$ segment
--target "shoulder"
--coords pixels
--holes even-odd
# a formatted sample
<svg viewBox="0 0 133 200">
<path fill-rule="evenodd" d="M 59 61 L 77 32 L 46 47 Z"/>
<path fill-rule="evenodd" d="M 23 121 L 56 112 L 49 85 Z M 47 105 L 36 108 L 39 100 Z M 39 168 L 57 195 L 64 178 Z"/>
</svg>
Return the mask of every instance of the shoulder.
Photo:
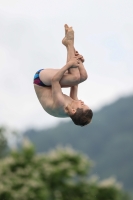
<svg viewBox="0 0 133 200">
<path fill-rule="evenodd" d="M 59 108 L 58 109 L 63 107 L 65 104 L 65 100 L 63 95 L 58 95 L 56 99 L 53 98 L 53 108 L 57 108 L 55 109 Z"/>
</svg>

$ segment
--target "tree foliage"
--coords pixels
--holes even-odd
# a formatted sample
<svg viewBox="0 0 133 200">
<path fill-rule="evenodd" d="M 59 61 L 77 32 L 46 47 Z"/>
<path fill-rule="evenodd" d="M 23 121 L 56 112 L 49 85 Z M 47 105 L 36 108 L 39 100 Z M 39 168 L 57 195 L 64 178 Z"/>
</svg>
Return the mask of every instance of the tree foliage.
<svg viewBox="0 0 133 200">
<path fill-rule="evenodd" d="M 6 130 L 6 128 L 4 127 L 0 127 L 0 158 L 2 158 L 6 156 L 9 150 L 7 143 L 7 141 L 5 137 L 4 138 L 4 134 Z"/>
<path fill-rule="evenodd" d="M 111 184 L 100 183 L 96 181 L 89 180 L 87 177 L 91 166 L 91 162 L 86 156 L 79 153 L 70 148 L 57 148 L 45 154 L 36 155 L 34 147 L 26 142 L 20 151 L 12 151 L 11 155 L 1 161 L 0 166 L 0 199 L 11 200 L 82 200 L 123 200 L 123 195 L 122 190 L 118 187 L 116 183 Z"/>
</svg>

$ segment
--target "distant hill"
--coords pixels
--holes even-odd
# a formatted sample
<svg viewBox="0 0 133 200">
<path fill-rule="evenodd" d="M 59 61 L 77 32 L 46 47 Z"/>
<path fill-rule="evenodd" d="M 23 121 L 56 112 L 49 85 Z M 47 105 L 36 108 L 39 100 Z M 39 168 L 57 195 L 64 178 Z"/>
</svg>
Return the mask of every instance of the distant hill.
<svg viewBox="0 0 133 200">
<path fill-rule="evenodd" d="M 114 175 L 120 182 L 124 183 L 124 188 L 130 191 L 133 191 L 133 95 L 128 97 L 121 98 L 112 104 L 104 107 L 100 110 L 94 113 L 93 122 L 89 125 L 84 127 L 80 127 L 76 126 L 71 122 L 61 123 L 57 126 L 53 128 L 46 129 L 38 131 L 39 130 L 27 130 L 24 134 L 35 144 L 37 152 L 43 152 L 55 147 L 58 145 L 66 146 L 67 145 L 71 145 L 75 149 L 81 151 L 85 153 L 95 162 L 95 166 L 92 172 L 98 175 L 100 179 L 107 178 L 110 176 Z"/>
</svg>

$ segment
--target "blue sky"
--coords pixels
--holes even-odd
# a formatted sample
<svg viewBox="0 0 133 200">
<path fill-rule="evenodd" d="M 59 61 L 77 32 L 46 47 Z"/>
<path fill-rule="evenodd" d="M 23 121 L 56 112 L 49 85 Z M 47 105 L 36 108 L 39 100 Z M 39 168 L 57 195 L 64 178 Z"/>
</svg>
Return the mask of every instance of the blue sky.
<svg viewBox="0 0 133 200">
<path fill-rule="evenodd" d="M 132 94 L 133 84 L 132 78 L 133 74 L 133 0 L 107 0 L 98 1 L 90 0 L 83 1 L 79 0 L 55 0 L 57 1 L 49 0 L 0 0 L 0 25 L 1 29 L 0 36 L 0 89 L 1 93 L 0 102 L 0 125 L 4 124 L 21 130 L 32 127 L 36 127 L 41 128 L 53 125 L 61 121 L 49 115 L 44 111 L 39 103 L 34 91 L 32 83 L 34 74 L 38 69 L 45 68 L 60 68 L 65 64 L 66 58 L 66 51 L 61 42 L 64 35 L 64 24 L 67 23 L 75 29 L 75 47 L 85 58 L 85 66 L 89 75 L 88 80 L 79 86 L 79 97 L 94 110 L 100 109 L 103 105 L 108 104 L 125 95 Z M 69 91 L 67 88 L 62 91 L 68 95 Z M 62 118 L 62 121 L 67 120 Z"/>
</svg>

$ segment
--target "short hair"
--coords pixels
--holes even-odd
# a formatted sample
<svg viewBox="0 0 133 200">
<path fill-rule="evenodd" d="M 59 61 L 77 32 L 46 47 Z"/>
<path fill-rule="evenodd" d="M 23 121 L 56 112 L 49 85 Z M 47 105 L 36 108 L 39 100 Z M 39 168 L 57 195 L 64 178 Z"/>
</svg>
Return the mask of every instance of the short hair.
<svg viewBox="0 0 133 200">
<path fill-rule="evenodd" d="M 72 115 L 70 115 L 70 117 L 74 123 L 75 125 L 84 126 L 90 123 L 92 119 L 93 115 L 93 113 L 91 109 L 88 109 L 85 111 L 84 112 L 82 108 L 77 108 L 76 112 Z"/>
</svg>

